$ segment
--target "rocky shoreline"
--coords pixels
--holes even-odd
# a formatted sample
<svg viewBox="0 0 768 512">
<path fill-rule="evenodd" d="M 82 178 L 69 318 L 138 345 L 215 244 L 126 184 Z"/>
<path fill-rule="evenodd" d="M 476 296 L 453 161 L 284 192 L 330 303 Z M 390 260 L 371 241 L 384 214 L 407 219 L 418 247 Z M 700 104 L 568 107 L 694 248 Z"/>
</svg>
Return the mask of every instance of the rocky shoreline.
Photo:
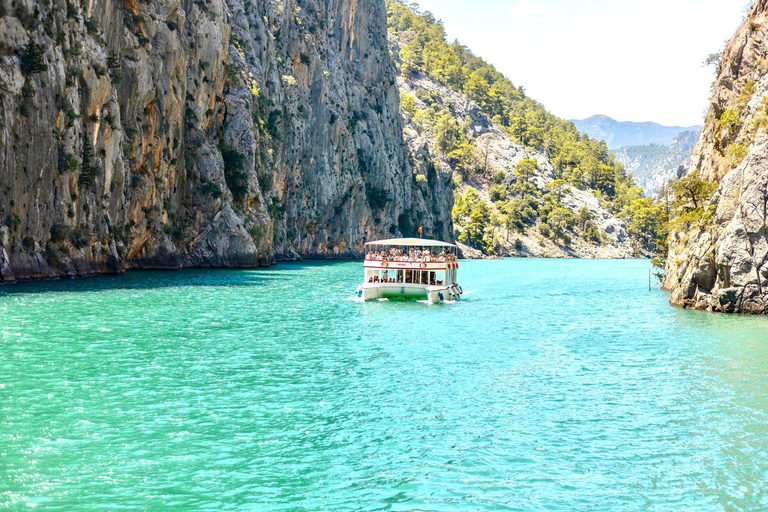
<svg viewBox="0 0 768 512">
<path fill-rule="evenodd" d="M 663 283 L 663 288 L 671 293 L 670 303 L 681 308 L 731 313 L 768 314 L 768 235 L 766 228 L 768 205 L 768 109 L 768 75 L 765 64 L 768 60 L 765 44 L 768 36 L 768 0 L 758 0 L 753 3 L 746 17 L 723 51 L 704 128 L 692 158 L 692 175 L 698 179 L 717 185 L 717 190 L 704 206 L 700 218 L 692 219 L 672 232 Z"/>
</svg>

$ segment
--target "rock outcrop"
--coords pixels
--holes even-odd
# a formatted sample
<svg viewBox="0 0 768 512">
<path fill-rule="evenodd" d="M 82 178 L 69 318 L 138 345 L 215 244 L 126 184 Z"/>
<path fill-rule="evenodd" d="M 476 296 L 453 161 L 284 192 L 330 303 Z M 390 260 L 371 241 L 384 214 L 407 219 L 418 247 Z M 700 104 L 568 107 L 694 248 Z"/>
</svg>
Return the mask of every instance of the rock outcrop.
<svg viewBox="0 0 768 512">
<path fill-rule="evenodd" d="M 248 0 L 72 1 L 0 0 L 0 281 L 120 272 L 128 268 L 231 267 L 266 265 L 278 259 L 359 256 L 366 240 L 410 232 L 421 224 L 435 238 L 452 238 L 450 177 L 442 176 L 425 186 L 416 182 L 402 133 L 397 82 L 387 43 L 384 0 L 320 0 L 252 2 Z"/>
<path fill-rule="evenodd" d="M 671 292 L 671 303 L 676 306 L 713 311 L 768 314 L 768 234 L 765 229 L 768 216 L 768 33 L 768 0 L 756 0 L 743 22 L 724 50 L 703 131 L 692 158 L 692 171 L 703 179 L 720 184 L 709 205 L 712 215 L 672 233 L 666 265 L 663 287 Z"/>
</svg>

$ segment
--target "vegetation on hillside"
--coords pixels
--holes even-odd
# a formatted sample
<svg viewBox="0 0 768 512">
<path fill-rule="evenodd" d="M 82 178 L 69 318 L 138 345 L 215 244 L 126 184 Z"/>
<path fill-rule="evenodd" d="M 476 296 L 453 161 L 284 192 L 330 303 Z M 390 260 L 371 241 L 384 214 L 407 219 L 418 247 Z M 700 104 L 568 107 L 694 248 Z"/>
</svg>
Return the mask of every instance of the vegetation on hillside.
<svg viewBox="0 0 768 512">
<path fill-rule="evenodd" d="M 508 179 L 503 171 L 488 168 L 467 127 L 461 125 L 431 92 L 420 90 L 417 98 L 427 109 L 419 109 L 413 97 L 401 94 L 401 104 L 414 120 L 431 131 L 437 149 L 442 152 L 463 181 L 484 181 L 490 184 L 488 191 L 492 204 L 488 204 L 477 191 L 469 187 L 455 199 L 454 221 L 461 231 L 459 240 L 493 255 L 502 237 L 509 239 L 509 234 L 535 228 L 543 235 L 565 245 L 569 245 L 571 234 L 596 244 L 605 240 L 587 211 L 575 213 L 561 206 L 560 201 L 567 185 L 592 192 L 605 208 L 625 220 L 639 248 L 652 252 L 658 249 L 664 233 L 661 227 L 665 210 L 643 195 L 623 166 L 613 158 L 604 142 L 581 134 L 572 123 L 556 117 L 490 65 L 456 41 L 449 44 L 442 24 L 428 12 L 420 13 L 416 7 L 401 0 L 387 0 L 389 30 L 397 43 L 400 72 L 405 76 L 415 73 L 422 73 L 453 91 L 464 94 L 480 106 L 498 127 L 517 143 L 546 155 L 554 168 L 555 181 L 544 191 L 531 182 L 539 164 L 534 160 L 524 160 L 516 167 L 514 179 Z"/>
</svg>

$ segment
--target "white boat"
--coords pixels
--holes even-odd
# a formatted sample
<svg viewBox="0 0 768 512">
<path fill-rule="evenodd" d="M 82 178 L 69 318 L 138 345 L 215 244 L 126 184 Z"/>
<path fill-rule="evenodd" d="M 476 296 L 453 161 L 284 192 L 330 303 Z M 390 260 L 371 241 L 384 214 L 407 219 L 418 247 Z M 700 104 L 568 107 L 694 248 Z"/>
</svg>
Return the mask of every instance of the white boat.
<svg viewBox="0 0 768 512">
<path fill-rule="evenodd" d="M 366 255 L 364 265 L 364 282 L 357 288 L 356 295 L 364 301 L 384 298 L 425 299 L 431 304 L 447 300 L 457 300 L 462 295 L 463 291 L 457 282 L 457 273 L 459 267 L 457 249 L 455 245 L 440 241 L 417 238 L 398 238 L 366 243 Z"/>
</svg>

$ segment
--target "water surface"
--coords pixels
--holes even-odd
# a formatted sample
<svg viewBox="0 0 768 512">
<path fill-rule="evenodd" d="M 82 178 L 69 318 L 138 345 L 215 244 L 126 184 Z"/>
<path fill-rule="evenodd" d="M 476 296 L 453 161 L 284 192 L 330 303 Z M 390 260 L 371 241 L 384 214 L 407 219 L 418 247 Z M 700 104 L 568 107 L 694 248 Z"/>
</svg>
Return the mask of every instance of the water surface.
<svg viewBox="0 0 768 512">
<path fill-rule="evenodd" d="M 458 304 L 358 303 L 351 296 L 362 274 L 361 263 L 288 264 L 267 270 L 223 271 L 133 272 L 125 275 L 0 288 L 0 508 L 72 510 L 755 510 L 768 509 L 768 322 L 763 318 L 724 316 L 671 309 L 663 292 L 649 291 L 646 261 L 506 260 L 462 262 L 459 279 L 467 294 Z"/>
</svg>

